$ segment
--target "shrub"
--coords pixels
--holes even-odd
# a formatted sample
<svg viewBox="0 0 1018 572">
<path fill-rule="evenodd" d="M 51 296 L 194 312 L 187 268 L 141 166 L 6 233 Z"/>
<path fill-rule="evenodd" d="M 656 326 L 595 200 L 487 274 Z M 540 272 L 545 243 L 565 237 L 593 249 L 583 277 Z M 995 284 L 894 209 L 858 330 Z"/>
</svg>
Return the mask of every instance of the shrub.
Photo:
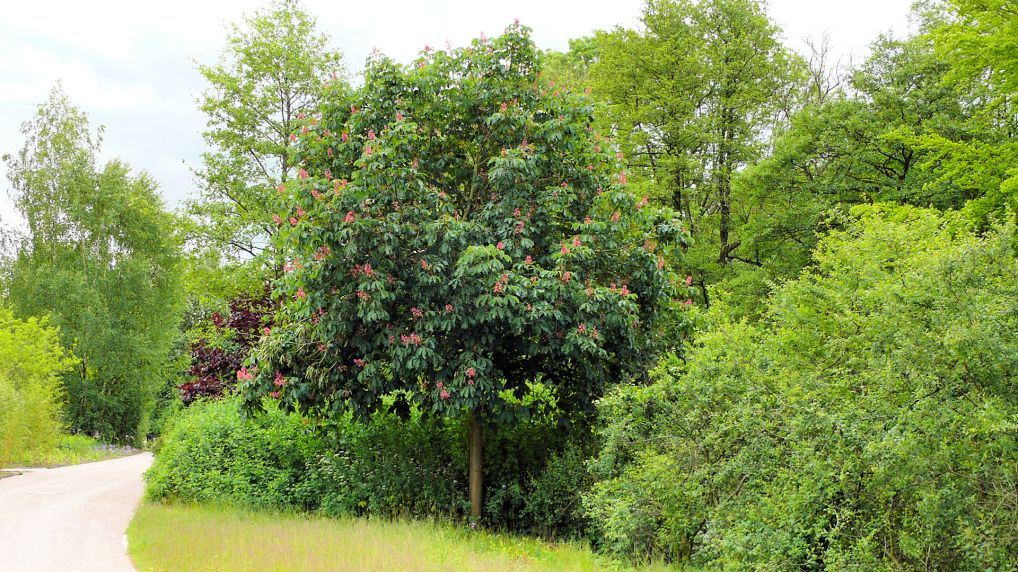
<svg viewBox="0 0 1018 572">
<path fill-rule="evenodd" d="M 924 210 L 875 207 L 856 211 L 856 221 L 823 240 L 816 254 L 816 269 L 777 289 L 760 324 L 728 321 L 716 310 L 714 328 L 698 338 L 685 364 L 674 357 L 662 360 L 651 385 L 622 387 L 600 402 L 603 446 L 592 466 L 598 478 L 585 503 L 608 549 L 633 556 L 657 555 L 722 569 L 1014 569 L 1018 562 L 1018 449 L 1014 421 L 1018 412 L 1018 290 L 1013 227 L 999 228 L 981 239 L 961 229 L 954 216 Z"/>
<path fill-rule="evenodd" d="M 73 367 L 75 360 L 66 353 L 60 344 L 58 330 L 50 325 L 46 319 L 17 320 L 7 308 L 0 307 L 0 467 L 16 458 L 26 458 L 28 453 L 45 451 L 55 447 L 62 430 L 60 418 L 62 393 L 61 374 Z"/>
<path fill-rule="evenodd" d="M 254 507 L 271 507 L 282 508 L 303 506 L 300 494 L 303 476 L 316 453 L 316 441 L 301 417 L 276 411 L 253 419 L 242 415 L 236 399 L 226 399 L 216 402 L 199 402 L 179 413 L 162 442 L 161 448 L 152 467 L 146 475 L 148 499 L 220 503 Z"/>
<path fill-rule="evenodd" d="M 412 410 L 406 420 L 392 413 L 378 412 L 366 423 L 354 422 L 349 415 L 314 431 L 303 417 L 274 410 L 261 417 L 245 418 L 234 397 L 217 402 L 201 401 L 174 414 L 157 443 L 157 459 L 146 477 L 148 498 L 274 508 L 316 510 L 331 516 L 358 515 L 459 519 L 465 517 L 469 501 L 461 484 L 467 479 L 468 461 L 462 446 L 468 437 L 464 420 L 429 417 Z M 584 522 L 578 514 L 578 495 L 585 483 L 582 447 L 570 443 L 578 433 L 563 430 L 547 419 L 535 419 L 492 434 L 485 444 L 489 462 L 486 475 L 492 491 L 487 500 L 491 527 L 537 533 L 553 538 L 581 536 Z"/>
</svg>

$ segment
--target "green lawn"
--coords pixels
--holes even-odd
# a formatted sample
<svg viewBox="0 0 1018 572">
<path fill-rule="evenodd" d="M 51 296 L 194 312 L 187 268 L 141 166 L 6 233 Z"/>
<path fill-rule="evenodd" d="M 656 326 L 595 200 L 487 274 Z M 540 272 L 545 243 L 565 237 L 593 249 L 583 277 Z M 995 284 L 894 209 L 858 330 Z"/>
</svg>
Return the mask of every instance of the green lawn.
<svg viewBox="0 0 1018 572">
<path fill-rule="evenodd" d="M 623 570 L 627 568 L 595 555 L 584 546 L 572 544 L 553 544 L 515 536 L 471 531 L 461 527 L 423 522 L 396 522 L 360 519 L 329 519 L 307 516 L 178 505 L 144 504 L 138 510 L 128 530 L 129 553 L 140 572 L 205 570 L 221 572 L 236 571 L 423 571 L 440 570 L 473 571 L 574 571 Z M 662 566 L 639 568 L 642 572 L 671 570 Z"/>
</svg>

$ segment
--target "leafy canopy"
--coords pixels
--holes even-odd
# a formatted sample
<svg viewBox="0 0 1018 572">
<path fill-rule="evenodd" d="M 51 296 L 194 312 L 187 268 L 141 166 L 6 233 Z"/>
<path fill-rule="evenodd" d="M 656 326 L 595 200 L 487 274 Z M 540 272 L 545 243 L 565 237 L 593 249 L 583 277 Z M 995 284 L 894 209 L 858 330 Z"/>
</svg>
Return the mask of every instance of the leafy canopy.
<svg viewBox="0 0 1018 572">
<path fill-rule="evenodd" d="M 336 95 L 302 128 L 296 152 L 300 176 L 280 190 L 277 206 L 277 247 L 289 257 L 286 276 L 275 284 L 281 307 L 279 324 L 259 348 L 256 373 L 242 371 L 250 405 L 269 393 L 285 406 L 331 413 L 349 408 L 361 416 L 381 406 L 385 395 L 397 393 L 402 412 L 409 401 L 429 413 L 450 414 L 481 409 L 505 419 L 527 411 L 513 404 L 537 381 L 557 389 L 559 404 L 567 411 L 586 410 L 608 382 L 639 369 L 662 334 L 674 345 L 683 326 L 681 317 L 672 322 L 675 330 L 663 332 L 665 309 L 680 293 L 681 282 L 670 268 L 681 257 L 682 227 L 670 210 L 654 208 L 629 192 L 609 142 L 593 132 L 590 100 L 558 91 L 540 82 L 537 55 L 526 28 L 514 24 L 503 36 L 451 51 L 426 51 L 408 68 L 377 55 L 369 64 L 364 85 L 350 101 Z"/>
<path fill-rule="evenodd" d="M 8 283 L 8 300 L 19 316 L 50 315 L 54 325 L 59 326 L 64 345 L 81 358 L 80 366 L 65 378 L 68 395 L 68 416 L 72 429 L 118 440 L 132 439 L 142 429 L 169 350 L 173 342 L 180 310 L 179 281 L 180 246 L 175 234 L 172 216 L 165 212 L 154 182 L 145 172 L 134 176 L 127 165 L 116 159 L 98 166 L 100 138 L 91 134 L 86 114 L 73 106 L 58 87 L 32 120 L 21 127 L 27 141 L 17 157 L 6 156 L 16 206 L 28 222 L 29 234 L 20 242 Z"/>
<path fill-rule="evenodd" d="M 601 402 L 603 449 L 592 465 L 599 481 L 585 500 L 610 549 L 629 554 L 656 554 L 720 569 L 801 569 L 964 570 L 1013 569 L 1016 562 L 1018 443 L 1015 432 L 1018 305 L 1013 224 L 978 237 L 966 231 L 959 214 L 881 205 L 856 209 L 854 222 L 820 241 L 814 269 L 780 287 L 769 301 L 763 322 L 728 321 L 719 307 L 711 330 L 699 336 L 685 363 L 673 358 L 662 360 L 651 386 L 623 386 Z"/>
</svg>

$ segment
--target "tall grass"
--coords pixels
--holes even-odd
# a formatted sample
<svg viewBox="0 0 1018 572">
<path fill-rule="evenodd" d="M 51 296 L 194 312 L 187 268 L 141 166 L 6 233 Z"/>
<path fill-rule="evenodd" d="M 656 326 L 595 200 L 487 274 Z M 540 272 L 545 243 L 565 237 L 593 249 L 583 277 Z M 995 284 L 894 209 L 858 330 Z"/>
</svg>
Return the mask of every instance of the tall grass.
<svg viewBox="0 0 1018 572">
<path fill-rule="evenodd" d="M 173 571 L 393 571 L 455 570 L 460 571 L 590 571 L 627 569 L 617 563 L 599 558 L 584 546 L 572 544 L 551 544 L 528 538 L 474 531 L 441 524 L 422 522 L 399 522 L 359 519 L 332 519 L 295 515 L 182 505 L 144 504 L 137 512 L 128 530 L 129 552 L 140 572 Z M 660 566 L 641 570 L 669 570 Z"/>
</svg>

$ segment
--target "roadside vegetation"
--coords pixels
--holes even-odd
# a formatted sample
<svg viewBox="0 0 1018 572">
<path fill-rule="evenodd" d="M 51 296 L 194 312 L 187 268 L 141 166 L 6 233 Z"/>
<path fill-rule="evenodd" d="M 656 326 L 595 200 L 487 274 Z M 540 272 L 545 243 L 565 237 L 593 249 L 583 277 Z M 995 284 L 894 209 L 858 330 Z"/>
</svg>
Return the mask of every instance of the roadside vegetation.
<svg viewBox="0 0 1018 572">
<path fill-rule="evenodd" d="M 522 572 L 560 571 L 649 572 L 671 570 L 662 566 L 626 567 L 596 555 L 583 545 L 552 543 L 512 535 L 475 531 L 441 522 L 364 519 L 332 519 L 296 514 L 202 506 L 146 504 L 139 508 L 128 530 L 129 553 L 141 572 L 216 570 L 226 572 L 258 570 L 287 572 L 306 571 L 407 571 L 456 570 L 467 572 L 503 571 Z"/>
<path fill-rule="evenodd" d="M 181 212 L 168 212 L 151 178 L 116 160 L 100 163 L 101 134 L 57 87 L 24 128 L 25 147 L 6 158 L 14 198 L 29 231 L 4 236 L 0 281 L 0 464 L 77 462 L 110 453 L 84 434 L 121 445 L 150 444 L 156 455 L 130 535 L 132 555 L 142 570 L 322 569 L 615 570 L 650 564 L 650 569 L 1012 570 L 1018 567 L 1018 255 L 1018 13 L 1005 1 L 918 2 L 913 35 L 875 38 L 867 58 L 851 67 L 832 62 L 823 43 L 805 55 L 790 49 L 758 0 L 647 0 L 640 28 L 595 32 L 560 52 L 541 51 L 523 23 L 445 50 L 425 47 L 411 63 L 372 55 L 356 87 L 324 27 L 295 0 L 278 0 L 232 26 L 217 65 L 196 64 L 209 85 L 198 101 L 208 117 L 198 191 Z"/>
</svg>

